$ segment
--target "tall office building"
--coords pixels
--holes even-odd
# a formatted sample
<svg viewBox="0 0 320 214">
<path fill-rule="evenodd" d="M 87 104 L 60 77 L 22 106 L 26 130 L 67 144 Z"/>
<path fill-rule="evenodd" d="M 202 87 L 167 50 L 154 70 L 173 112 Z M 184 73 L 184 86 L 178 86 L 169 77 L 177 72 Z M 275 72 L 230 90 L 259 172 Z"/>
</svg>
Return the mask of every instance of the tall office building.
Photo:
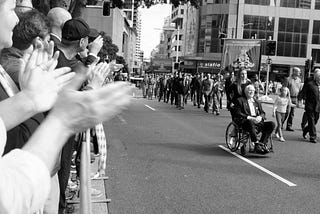
<svg viewBox="0 0 320 214">
<path fill-rule="evenodd" d="M 141 57 L 141 13 L 138 9 L 137 13 L 136 30 L 137 34 L 136 43 L 136 57 L 138 61 L 142 62 L 143 59 Z"/>
<path fill-rule="evenodd" d="M 320 0 L 203 0 L 199 15 L 200 21 L 199 32 L 197 44 L 197 52 L 192 60 L 196 62 L 194 68 L 199 71 L 199 65 L 205 65 L 203 71 L 208 72 L 219 72 L 223 45 L 221 38 L 274 40 L 277 41 L 276 55 L 271 57 L 272 61 L 271 72 L 271 79 L 278 79 L 281 77 L 289 75 L 294 66 L 300 67 L 304 71 L 305 60 L 312 57 L 316 62 L 320 62 Z M 263 55 L 261 59 L 261 71 L 265 70 L 267 56 Z"/>
</svg>

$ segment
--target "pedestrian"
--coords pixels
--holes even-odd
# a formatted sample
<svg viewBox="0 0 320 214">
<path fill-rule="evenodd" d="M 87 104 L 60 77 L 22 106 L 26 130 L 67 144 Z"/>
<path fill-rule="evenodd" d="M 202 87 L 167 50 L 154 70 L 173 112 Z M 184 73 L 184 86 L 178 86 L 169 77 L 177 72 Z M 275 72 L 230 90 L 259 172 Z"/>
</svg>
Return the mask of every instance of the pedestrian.
<svg viewBox="0 0 320 214">
<path fill-rule="evenodd" d="M 316 68 L 314 72 L 314 80 L 307 83 L 306 82 L 305 91 L 305 110 L 308 122 L 308 126 L 303 129 L 303 138 L 306 139 L 306 136 L 308 132 L 309 134 L 309 139 L 311 143 L 317 143 L 317 138 L 316 125 L 318 121 L 319 117 L 320 107 L 320 69 Z"/>
<path fill-rule="evenodd" d="M 294 114 L 296 105 L 298 104 L 298 95 L 302 88 L 302 85 L 301 78 L 299 77 L 301 73 L 300 68 L 296 67 L 294 67 L 293 70 L 291 77 L 287 78 L 286 84 L 283 85 L 289 89 L 290 93 L 290 96 L 292 104 L 293 104 L 289 110 L 289 111 L 286 112 L 286 116 L 287 122 L 286 131 L 294 131 L 293 127 L 292 129 Z"/>
<path fill-rule="evenodd" d="M 285 118 L 285 114 L 289 106 L 290 109 L 291 103 L 289 89 L 286 87 L 282 87 L 280 90 L 280 95 L 276 97 L 273 107 L 273 117 L 276 117 L 277 125 L 275 133 L 275 135 L 281 142 L 285 142 L 281 128 L 282 126 L 283 121 Z"/>
</svg>

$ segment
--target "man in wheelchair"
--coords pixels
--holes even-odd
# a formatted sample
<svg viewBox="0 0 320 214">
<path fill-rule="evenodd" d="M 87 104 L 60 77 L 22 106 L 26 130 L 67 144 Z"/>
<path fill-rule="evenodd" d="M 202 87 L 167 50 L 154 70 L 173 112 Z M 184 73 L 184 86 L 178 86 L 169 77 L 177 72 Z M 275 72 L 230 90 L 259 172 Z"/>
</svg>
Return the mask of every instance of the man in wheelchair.
<svg viewBox="0 0 320 214">
<path fill-rule="evenodd" d="M 265 113 L 262 108 L 261 103 L 257 101 L 254 97 L 255 93 L 255 88 L 251 84 L 245 87 L 245 97 L 241 97 L 236 100 L 234 104 L 233 118 L 234 122 L 238 125 L 242 127 L 242 129 L 248 132 L 250 136 L 251 140 L 254 144 L 254 152 L 261 154 L 268 154 L 269 150 L 266 145 L 270 136 L 273 131 L 275 127 L 275 123 L 271 121 L 265 121 Z M 257 136 L 260 132 L 262 133 L 260 141 Z"/>
</svg>

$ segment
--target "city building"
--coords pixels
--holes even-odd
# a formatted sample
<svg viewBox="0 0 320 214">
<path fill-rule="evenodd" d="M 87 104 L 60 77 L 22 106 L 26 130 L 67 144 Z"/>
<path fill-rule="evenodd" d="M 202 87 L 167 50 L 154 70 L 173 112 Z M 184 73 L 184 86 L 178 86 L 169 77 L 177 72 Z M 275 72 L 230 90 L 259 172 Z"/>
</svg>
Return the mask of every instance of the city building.
<svg viewBox="0 0 320 214">
<path fill-rule="evenodd" d="M 191 64 L 196 64 L 195 72 L 202 66 L 206 67 L 214 73 L 224 69 L 219 66 L 222 57 L 221 55 L 223 48 L 223 38 L 236 39 L 247 39 L 274 40 L 277 42 L 275 56 L 269 56 L 272 62 L 271 69 L 270 78 L 274 80 L 289 75 L 294 66 L 300 67 L 303 72 L 306 59 L 314 59 L 316 63 L 320 62 L 320 0 L 203 0 L 199 13 L 199 28 L 197 40 L 197 50 L 195 56 L 185 59 Z M 262 55 L 261 60 L 261 65 L 262 77 L 265 72 L 268 56 Z"/>
<path fill-rule="evenodd" d="M 171 19 L 170 16 L 165 18 L 163 28 L 162 26 L 160 37 L 160 42 L 158 46 L 151 52 L 150 72 L 155 73 L 171 73 L 172 71 L 173 66 L 173 62 L 175 62 L 175 58 L 172 58 L 172 40 L 173 34 L 176 29 L 175 28 L 175 24 L 171 23 Z"/>
</svg>

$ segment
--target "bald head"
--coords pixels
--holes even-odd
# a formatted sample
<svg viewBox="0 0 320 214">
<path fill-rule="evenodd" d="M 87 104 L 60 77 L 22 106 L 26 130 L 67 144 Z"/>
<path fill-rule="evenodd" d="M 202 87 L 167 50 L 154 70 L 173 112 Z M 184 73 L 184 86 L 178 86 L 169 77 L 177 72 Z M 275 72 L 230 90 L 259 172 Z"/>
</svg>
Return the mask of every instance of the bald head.
<svg viewBox="0 0 320 214">
<path fill-rule="evenodd" d="M 50 22 L 51 28 L 51 32 L 58 35 L 61 39 L 61 34 L 62 28 L 65 22 L 68 20 L 72 19 L 72 17 L 70 13 L 65 9 L 60 7 L 54 7 L 56 8 L 52 8 L 48 13 L 47 16 Z"/>
<path fill-rule="evenodd" d="M 319 85 L 320 83 L 320 69 L 318 68 L 314 70 L 314 79 Z"/>
</svg>

